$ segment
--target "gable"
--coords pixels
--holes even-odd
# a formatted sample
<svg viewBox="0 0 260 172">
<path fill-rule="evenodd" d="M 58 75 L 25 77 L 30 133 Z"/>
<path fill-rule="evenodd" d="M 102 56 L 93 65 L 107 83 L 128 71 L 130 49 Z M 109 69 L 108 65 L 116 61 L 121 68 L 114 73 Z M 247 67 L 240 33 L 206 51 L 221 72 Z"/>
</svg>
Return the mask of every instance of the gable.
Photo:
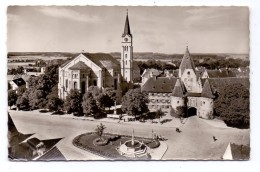
<svg viewBox="0 0 260 172">
<path fill-rule="evenodd" d="M 63 65 L 60 67 L 64 70 L 66 70 L 77 64 L 78 62 L 82 62 L 90 68 L 95 71 L 100 70 L 102 70 L 102 68 L 90 60 L 89 58 L 82 54 L 80 54 L 74 58 L 70 61 L 64 65 Z"/>
</svg>

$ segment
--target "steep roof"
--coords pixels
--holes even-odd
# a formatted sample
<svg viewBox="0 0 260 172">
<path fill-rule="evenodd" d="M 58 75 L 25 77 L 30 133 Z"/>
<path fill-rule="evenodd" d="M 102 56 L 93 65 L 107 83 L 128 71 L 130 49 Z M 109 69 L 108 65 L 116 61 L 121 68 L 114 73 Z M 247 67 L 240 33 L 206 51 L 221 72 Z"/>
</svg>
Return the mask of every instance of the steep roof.
<svg viewBox="0 0 260 172">
<path fill-rule="evenodd" d="M 201 96 L 203 97 L 210 98 L 214 98 L 215 97 L 212 92 L 208 79 L 207 78 L 204 84 L 204 86 L 202 90 Z"/>
<path fill-rule="evenodd" d="M 174 88 L 172 92 L 172 95 L 176 97 L 184 97 L 184 92 L 183 87 L 181 83 L 179 78 L 178 78 L 175 84 Z"/>
<path fill-rule="evenodd" d="M 19 79 L 15 79 L 11 80 L 18 86 L 21 86 L 26 84 L 26 83 L 23 78 L 17 78 Z"/>
<path fill-rule="evenodd" d="M 74 70 L 84 70 L 85 68 L 85 70 L 90 68 L 84 63 L 85 62 L 80 61 L 78 62 L 69 68 L 69 69 Z"/>
<path fill-rule="evenodd" d="M 195 72 L 195 66 L 191 56 L 188 49 L 188 47 L 187 45 L 185 53 L 182 59 L 179 69 L 181 70 L 181 74 L 183 74 L 184 70 L 187 69 L 193 69 Z"/>
<path fill-rule="evenodd" d="M 125 35 L 129 35 L 132 36 L 130 29 L 130 26 L 128 16 L 128 12 L 127 12 L 125 24 L 124 31 L 122 35 L 123 38 Z"/>
<path fill-rule="evenodd" d="M 171 93 L 173 89 L 176 82 L 177 78 L 169 77 L 152 77 L 148 79 L 145 84 L 141 87 L 142 91 L 158 93 Z"/>
</svg>

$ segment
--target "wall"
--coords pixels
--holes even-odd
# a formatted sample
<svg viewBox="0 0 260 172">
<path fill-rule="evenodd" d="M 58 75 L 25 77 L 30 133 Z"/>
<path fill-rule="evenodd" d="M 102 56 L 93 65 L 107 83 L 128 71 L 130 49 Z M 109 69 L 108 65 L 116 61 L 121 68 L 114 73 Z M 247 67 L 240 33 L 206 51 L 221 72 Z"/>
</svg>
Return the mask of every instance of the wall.
<svg viewBox="0 0 260 172">
<path fill-rule="evenodd" d="M 148 96 L 149 101 L 148 106 L 149 111 L 153 112 L 159 110 L 161 108 L 162 111 L 166 113 L 169 113 L 170 112 L 171 100 L 171 96 L 170 98 L 171 93 L 149 93 Z"/>
</svg>

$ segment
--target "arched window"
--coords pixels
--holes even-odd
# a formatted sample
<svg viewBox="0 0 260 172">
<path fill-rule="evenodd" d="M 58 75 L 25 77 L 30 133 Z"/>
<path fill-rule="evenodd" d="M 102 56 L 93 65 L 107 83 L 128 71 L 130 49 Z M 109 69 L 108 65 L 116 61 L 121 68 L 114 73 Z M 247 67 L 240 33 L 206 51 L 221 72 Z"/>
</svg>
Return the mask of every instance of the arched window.
<svg viewBox="0 0 260 172">
<path fill-rule="evenodd" d="M 127 54 L 125 54 L 125 58 L 127 58 Z"/>
<path fill-rule="evenodd" d="M 77 82 L 74 82 L 74 89 L 77 89 Z"/>
</svg>

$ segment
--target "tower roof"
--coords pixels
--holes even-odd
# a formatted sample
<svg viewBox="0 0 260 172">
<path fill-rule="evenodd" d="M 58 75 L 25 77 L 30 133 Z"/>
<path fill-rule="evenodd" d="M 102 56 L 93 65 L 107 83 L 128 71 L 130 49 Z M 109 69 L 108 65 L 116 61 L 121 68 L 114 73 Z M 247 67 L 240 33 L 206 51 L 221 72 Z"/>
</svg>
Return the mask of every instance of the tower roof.
<svg viewBox="0 0 260 172">
<path fill-rule="evenodd" d="M 215 97 L 212 92 L 208 79 L 205 80 L 207 81 L 205 81 L 203 89 L 201 95 L 203 97 L 210 98 L 214 98 Z"/>
<path fill-rule="evenodd" d="M 187 46 L 182 60 L 179 68 L 181 72 L 182 75 L 185 69 L 193 69 L 195 72 L 195 66 L 191 56 L 189 52 L 188 46 Z"/>
<path fill-rule="evenodd" d="M 125 24 L 124 31 L 122 35 L 123 38 L 125 36 L 128 35 L 132 36 L 130 29 L 130 27 L 128 15 L 128 10 L 127 12 Z"/>
<path fill-rule="evenodd" d="M 184 93 L 183 88 L 181 84 L 180 79 L 177 79 L 175 86 L 172 92 L 172 96 L 179 97 L 184 97 Z"/>
</svg>

